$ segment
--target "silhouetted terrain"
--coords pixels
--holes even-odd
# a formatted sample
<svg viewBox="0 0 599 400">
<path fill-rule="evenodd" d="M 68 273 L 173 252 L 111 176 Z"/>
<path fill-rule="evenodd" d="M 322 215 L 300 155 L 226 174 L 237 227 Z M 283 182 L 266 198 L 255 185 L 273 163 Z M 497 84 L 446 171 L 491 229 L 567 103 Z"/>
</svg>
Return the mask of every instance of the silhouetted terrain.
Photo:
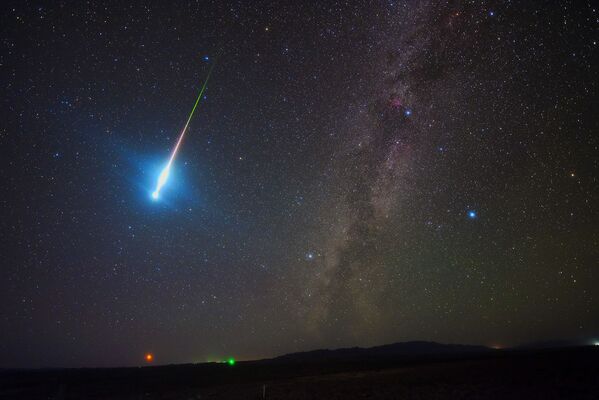
<svg viewBox="0 0 599 400">
<path fill-rule="evenodd" d="M 444 345 L 421 342 L 411 342 L 365 349 L 322 350 L 288 355 L 269 360 L 238 362 L 234 367 L 223 364 L 203 364 L 137 368 L 0 371 L 0 398 L 5 399 L 259 399 L 453 399 L 599 399 L 599 347 L 595 346 L 537 350 L 492 350 L 484 347 Z"/>
<path fill-rule="evenodd" d="M 386 360 L 395 360 L 399 357 L 416 357 L 420 358 L 427 357 L 444 357 L 463 356 L 469 354 L 482 354 L 490 352 L 495 350 L 482 346 L 478 346 L 447 344 L 441 344 L 433 342 L 417 341 L 412 342 L 396 343 L 392 344 L 367 348 L 361 348 L 357 347 L 332 350 L 318 350 L 284 355 L 270 360 L 263 360 L 263 361 L 275 363 L 303 363 L 307 362 L 322 363 L 344 361 L 361 361 L 371 359 L 375 359 L 379 361 Z"/>
</svg>

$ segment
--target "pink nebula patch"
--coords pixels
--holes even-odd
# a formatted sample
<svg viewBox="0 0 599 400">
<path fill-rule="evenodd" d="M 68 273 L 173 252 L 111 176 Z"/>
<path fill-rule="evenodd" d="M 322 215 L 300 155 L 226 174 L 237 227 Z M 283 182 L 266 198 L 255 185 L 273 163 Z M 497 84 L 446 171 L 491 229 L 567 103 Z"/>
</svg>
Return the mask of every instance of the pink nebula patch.
<svg viewBox="0 0 599 400">
<path fill-rule="evenodd" d="M 401 107 L 402 105 L 401 99 L 400 99 L 396 97 L 390 100 L 390 103 L 391 107 L 396 108 L 396 109 Z"/>
</svg>

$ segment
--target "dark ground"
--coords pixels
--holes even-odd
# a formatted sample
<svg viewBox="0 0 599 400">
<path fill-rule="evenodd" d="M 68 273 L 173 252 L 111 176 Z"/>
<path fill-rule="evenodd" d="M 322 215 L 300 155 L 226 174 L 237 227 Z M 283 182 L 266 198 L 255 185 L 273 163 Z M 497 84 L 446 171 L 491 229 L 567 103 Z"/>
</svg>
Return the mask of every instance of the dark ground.
<svg viewBox="0 0 599 400">
<path fill-rule="evenodd" d="M 579 347 L 566 349 L 505 351 L 458 357 L 453 355 L 442 359 L 429 357 L 385 358 L 344 361 L 328 361 L 292 363 L 266 361 L 258 362 L 241 362 L 232 367 L 224 364 L 211 364 L 137 368 L 4 371 L 0 372 L 0 399 L 262 399 L 335 399 L 599 399 L 599 347 Z"/>
</svg>

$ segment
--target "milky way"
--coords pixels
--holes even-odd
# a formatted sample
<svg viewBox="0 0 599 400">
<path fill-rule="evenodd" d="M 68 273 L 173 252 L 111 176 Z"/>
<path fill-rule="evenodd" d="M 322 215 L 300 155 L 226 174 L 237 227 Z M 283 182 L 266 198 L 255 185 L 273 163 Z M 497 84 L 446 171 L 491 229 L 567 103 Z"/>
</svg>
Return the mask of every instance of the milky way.
<svg viewBox="0 0 599 400">
<path fill-rule="evenodd" d="M 596 11 L 588 2 L 544 5 L 491 2 L 378 2 L 366 7 L 360 2 L 332 2 L 307 4 L 182 2 L 179 7 L 59 3 L 48 7 L 18 3 L 1 13 L 2 123 L 0 140 L 5 153 L 0 172 L 5 188 L 1 206 L 0 366 L 106 366 L 143 364 L 145 354 L 152 354 L 156 364 L 258 358 L 323 347 L 366 346 L 414 339 L 504 346 L 564 338 L 588 341 L 599 336 L 597 120 Z M 159 203 L 148 198 L 201 81 L 219 50 L 223 49 L 208 92 L 187 137 Z"/>
</svg>

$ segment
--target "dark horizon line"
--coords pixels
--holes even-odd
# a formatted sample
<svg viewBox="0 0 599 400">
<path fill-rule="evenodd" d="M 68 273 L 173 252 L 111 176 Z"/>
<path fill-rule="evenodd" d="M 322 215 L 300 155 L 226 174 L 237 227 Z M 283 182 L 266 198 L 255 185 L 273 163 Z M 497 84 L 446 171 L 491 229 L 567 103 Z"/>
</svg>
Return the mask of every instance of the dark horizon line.
<svg viewBox="0 0 599 400">
<path fill-rule="evenodd" d="M 599 346 L 599 340 L 589 339 L 580 340 L 564 339 L 557 339 L 524 343 L 512 346 L 491 346 L 479 344 L 449 343 L 444 343 L 435 341 L 417 340 L 390 343 L 365 347 L 356 346 L 350 347 L 326 348 L 318 348 L 310 350 L 300 351 L 278 355 L 272 357 L 240 360 L 235 359 L 236 363 L 252 363 L 274 361 L 288 357 L 291 358 L 295 356 L 321 352 L 340 352 L 352 350 L 360 350 L 364 351 L 400 345 L 407 345 L 424 344 L 448 347 L 462 347 L 474 349 L 477 348 L 485 352 L 505 352 L 523 350 L 541 350 L 560 349 L 578 347 L 592 347 Z M 131 366 L 106 366 L 58 367 L 8 367 L 0 366 L 0 372 L 15 371 L 37 371 L 60 370 L 86 370 L 133 369 L 159 367 L 173 367 L 177 366 L 226 364 L 228 358 L 224 356 L 222 361 L 187 362 L 162 364 L 150 364 Z M 411 355 L 421 356 L 434 354 L 415 353 Z M 476 354 L 476 351 L 462 353 L 463 355 Z M 461 353 L 457 352 L 453 355 L 458 355 Z M 444 353 L 436 353 L 440 356 Z"/>
</svg>

